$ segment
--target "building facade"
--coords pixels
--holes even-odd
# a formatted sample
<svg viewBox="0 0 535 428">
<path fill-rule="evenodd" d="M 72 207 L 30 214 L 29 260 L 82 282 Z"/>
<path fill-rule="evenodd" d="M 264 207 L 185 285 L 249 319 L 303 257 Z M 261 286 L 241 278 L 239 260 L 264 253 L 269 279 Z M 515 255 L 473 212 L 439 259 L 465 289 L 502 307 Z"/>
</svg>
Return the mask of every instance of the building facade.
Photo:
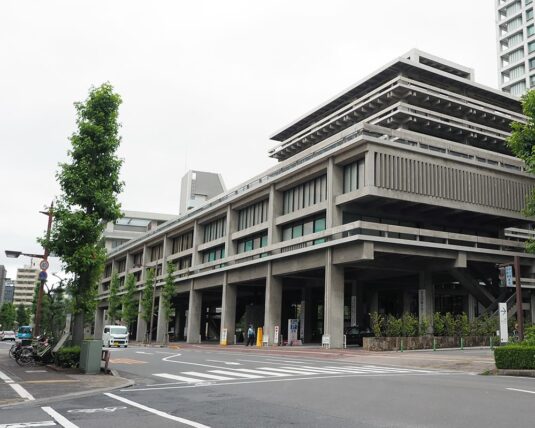
<svg viewBox="0 0 535 428">
<path fill-rule="evenodd" d="M 496 12 L 496 25 L 499 87 L 504 91 L 520 97 L 530 88 L 535 87 L 535 28 L 533 0 L 495 0 Z"/>
<path fill-rule="evenodd" d="M 518 98 L 476 83 L 470 69 L 416 50 L 401 56 L 271 136 L 279 144 L 268 154 L 279 161 L 277 165 L 203 205 L 110 252 L 105 276 L 100 283 L 95 332 L 101 331 L 112 272 L 117 272 L 123 285 L 127 274 L 134 275 L 140 296 L 148 268 L 156 270 L 156 308 L 161 306 L 159 294 L 165 278 L 167 262 L 175 264 L 175 316 L 170 325 L 158 315 L 154 335 L 161 342 L 169 328 L 175 338 L 194 343 L 204 340 L 218 340 L 224 330 L 231 344 L 247 323 L 262 326 L 271 344 L 277 331 L 287 338 L 289 320 L 299 320 L 298 337 L 304 342 L 317 342 L 328 338 L 332 347 L 342 347 L 344 329 L 352 325 L 369 326 L 369 313 L 401 314 L 409 311 L 432 322 L 433 312 L 465 312 L 472 318 L 495 310 L 499 301 L 507 300 L 514 290 L 499 287 L 497 263 L 509 263 L 516 254 L 521 257 L 526 317 L 533 317 L 534 255 L 524 252 L 525 240 L 533 236 L 530 221 L 521 214 L 525 199 L 535 186 L 535 179 L 526 172 L 522 161 L 512 156 L 505 142 L 512 121 L 525 121 Z M 134 327 L 138 338 L 144 337 L 147 327 L 140 317 Z"/>
<path fill-rule="evenodd" d="M 5 282 L 3 303 L 13 303 L 15 285 L 13 280 L 9 279 L 6 279 Z"/>
<path fill-rule="evenodd" d="M 13 303 L 16 307 L 21 303 L 26 306 L 31 306 L 34 294 L 35 286 L 38 280 L 40 269 L 32 265 L 30 265 L 17 269 L 17 276 L 15 282 L 15 287 L 13 297 Z"/>
<path fill-rule="evenodd" d="M 210 199 L 226 191 L 226 188 L 222 176 L 217 173 L 190 170 L 181 178 L 181 184 L 179 214 L 184 214 L 186 211 L 200 207 Z"/>
<path fill-rule="evenodd" d="M 106 227 L 103 233 L 104 245 L 107 251 L 110 251 L 132 239 L 139 237 L 156 228 L 165 222 L 176 218 L 176 215 L 165 214 L 134 211 L 124 211 L 122 217 L 114 222 L 109 222 Z"/>
<path fill-rule="evenodd" d="M 0 305 L 2 304 L 4 300 L 5 286 L 7 271 L 4 265 L 0 265 Z"/>
</svg>

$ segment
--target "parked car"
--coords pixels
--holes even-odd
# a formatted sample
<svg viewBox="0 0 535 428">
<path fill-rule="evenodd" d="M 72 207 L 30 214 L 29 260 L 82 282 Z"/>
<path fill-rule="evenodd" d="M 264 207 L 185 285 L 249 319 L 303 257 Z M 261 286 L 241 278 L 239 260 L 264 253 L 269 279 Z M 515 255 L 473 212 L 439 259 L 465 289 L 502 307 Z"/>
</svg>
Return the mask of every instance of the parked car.
<svg viewBox="0 0 535 428">
<path fill-rule="evenodd" d="M 128 345 L 128 336 L 129 334 L 126 326 L 114 325 L 106 325 L 104 327 L 102 339 L 103 341 L 103 346 L 110 347 L 115 346 L 119 347 L 123 346 L 126 348 Z"/>
<path fill-rule="evenodd" d="M 0 340 L 4 341 L 6 340 L 10 340 L 14 341 L 16 338 L 15 332 L 13 331 L 4 331 L 0 332 Z"/>
<path fill-rule="evenodd" d="M 31 326 L 20 326 L 18 329 L 16 337 L 18 339 L 31 339 L 32 337 L 32 330 Z"/>
<path fill-rule="evenodd" d="M 349 327 L 345 330 L 346 340 L 346 345 L 356 345 L 363 346 L 363 337 L 370 337 L 374 336 L 370 329 L 362 329 L 358 326 Z"/>
</svg>

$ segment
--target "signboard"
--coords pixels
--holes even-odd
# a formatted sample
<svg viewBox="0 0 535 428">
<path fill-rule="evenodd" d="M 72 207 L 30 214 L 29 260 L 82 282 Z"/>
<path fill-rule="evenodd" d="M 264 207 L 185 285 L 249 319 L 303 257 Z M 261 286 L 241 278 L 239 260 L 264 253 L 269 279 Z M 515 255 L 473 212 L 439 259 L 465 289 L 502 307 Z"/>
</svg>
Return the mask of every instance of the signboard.
<svg viewBox="0 0 535 428">
<path fill-rule="evenodd" d="M 351 297 L 351 326 L 353 326 L 357 325 L 357 297 L 358 296 L 354 295 L 352 296 Z"/>
<path fill-rule="evenodd" d="M 274 325 L 274 336 L 273 340 L 275 345 L 278 345 L 279 343 L 279 334 L 280 328 L 277 324 L 275 327 Z"/>
<path fill-rule="evenodd" d="M 322 347 L 329 348 L 330 348 L 330 335 L 325 334 L 323 335 L 322 336 Z"/>
<path fill-rule="evenodd" d="M 298 332 L 299 320 L 297 319 L 288 319 L 288 344 L 292 344 L 292 341 L 297 341 L 298 337 Z"/>
<path fill-rule="evenodd" d="M 227 344 L 227 338 L 228 332 L 227 328 L 223 328 L 221 332 L 220 344 L 224 346 L 228 345 Z"/>
<path fill-rule="evenodd" d="M 49 262 L 46 260 L 41 260 L 40 265 L 39 265 L 41 270 L 44 271 L 46 271 L 47 270 L 49 266 Z"/>
<path fill-rule="evenodd" d="M 46 281 L 47 277 L 47 275 L 46 270 L 45 272 L 44 270 L 40 272 L 39 275 L 38 279 L 41 281 Z"/>
<path fill-rule="evenodd" d="M 513 282 L 513 267 L 510 265 L 505 267 L 505 275 L 506 287 L 514 287 Z"/>
<path fill-rule="evenodd" d="M 508 317 L 507 304 L 505 303 L 499 303 L 499 307 L 498 308 L 499 312 L 500 326 L 500 340 L 503 344 L 508 342 Z"/>
</svg>

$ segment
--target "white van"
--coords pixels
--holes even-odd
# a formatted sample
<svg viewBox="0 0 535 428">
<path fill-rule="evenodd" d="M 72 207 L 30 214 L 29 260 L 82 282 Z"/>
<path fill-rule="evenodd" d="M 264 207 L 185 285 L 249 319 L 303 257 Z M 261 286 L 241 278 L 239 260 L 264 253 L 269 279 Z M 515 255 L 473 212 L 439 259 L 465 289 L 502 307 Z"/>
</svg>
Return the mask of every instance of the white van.
<svg viewBox="0 0 535 428">
<path fill-rule="evenodd" d="M 128 331 L 126 326 L 114 325 L 105 325 L 102 338 L 104 346 L 109 347 L 115 346 L 122 347 L 120 346 L 128 347 Z"/>
</svg>

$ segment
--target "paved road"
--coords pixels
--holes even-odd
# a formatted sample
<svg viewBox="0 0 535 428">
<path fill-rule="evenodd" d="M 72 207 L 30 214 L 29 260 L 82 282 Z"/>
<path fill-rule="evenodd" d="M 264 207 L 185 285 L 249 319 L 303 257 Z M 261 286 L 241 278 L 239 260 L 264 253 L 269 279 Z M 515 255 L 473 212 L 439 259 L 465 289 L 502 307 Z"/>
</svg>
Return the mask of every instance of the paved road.
<svg viewBox="0 0 535 428">
<path fill-rule="evenodd" d="M 29 403 L 22 407 L 0 409 L 0 428 L 30 426 L 97 427 L 165 427 L 169 426 L 218 427 L 503 427 L 533 427 L 535 419 L 535 379 L 481 376 L 456 371 L 423 369 L 365 362 L 350 362 L 345 358 L 319 354 L 315 356 L 262 354 L 251 349 L 246 352 L 228 352 L 215 349 L 132 348 L 112 351 L 112 364 L 124 376 L 136 380 L 135 386 L 110 393 L 52 403 Z"/>
</svg>

